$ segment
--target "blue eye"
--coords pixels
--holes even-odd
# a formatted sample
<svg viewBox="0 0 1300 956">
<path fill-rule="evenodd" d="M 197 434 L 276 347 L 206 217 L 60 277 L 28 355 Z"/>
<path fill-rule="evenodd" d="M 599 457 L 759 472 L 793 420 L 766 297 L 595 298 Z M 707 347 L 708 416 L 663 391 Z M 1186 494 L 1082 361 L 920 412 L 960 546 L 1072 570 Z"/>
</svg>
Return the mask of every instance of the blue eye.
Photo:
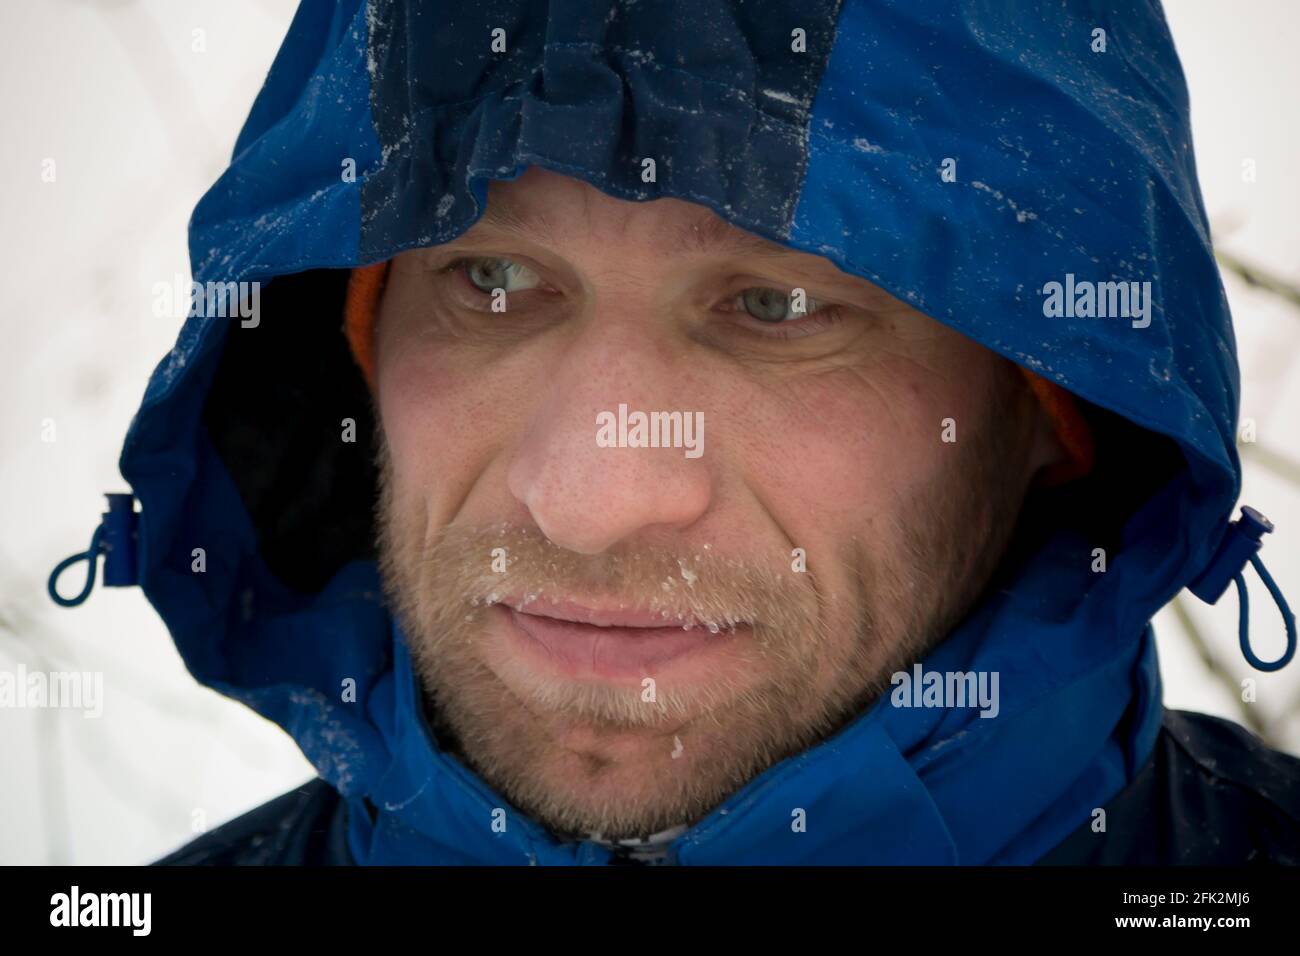
<svg viewBox="0 0 1300 956">
<path fill-rule="evenodd" d="M 754 287 L 745 290 L 736 297 L 736 307 L 762 322 L 775 324 L 800 318 L 818 310 L 819 306 L 815 300 L 802 294 L 802 290 L 796 290 L 800 295 L 789 294 L 770 287 Z"/>
<path fill-rule="evenodd" d="M 540 279 L 533 271 L 522 265 L 511 260 L 500 258 L 481 258 L 465 261 L 464 268 L 465 276 L 479 291 L 489 294 L 499 288 L 508 293 L 534 288 L 540 284 Z"/>
</svg>

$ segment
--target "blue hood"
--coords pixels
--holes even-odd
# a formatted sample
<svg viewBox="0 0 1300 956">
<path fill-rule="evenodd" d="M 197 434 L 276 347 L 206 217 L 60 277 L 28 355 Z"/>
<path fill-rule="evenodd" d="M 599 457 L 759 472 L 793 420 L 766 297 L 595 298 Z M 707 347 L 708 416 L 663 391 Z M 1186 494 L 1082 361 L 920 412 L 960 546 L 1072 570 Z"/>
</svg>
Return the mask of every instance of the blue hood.
<svg viewBox="0 0 1300 956">
<path fill-rule="evenodd" d="M 189 240 L 195 281 L 263 281 L 259 322 L 191 316 L 153 375 L 122 452 L 121 471 L 141 504 L 134 572 L 196 678 L 281 725 L 349 804 L 349 845 L 359 863 L 605 863 L 605 847 L 557 840 L 438 747 L 418 709 L 418 683 L 380 589 L 372 539 L 373 468 L 366 441 L 339 442 L 341 419 L 372 427 L 367 393 L 340 331 L 347 269 L 459 236 L 483 211 L 488 181 L 547 166 L 623 199 L 685 198 L 765 238 L 824 257 L 1081 398 L 1100 441 L 1095 474 L 1035 498 L 995 583 L 949 638 L 922 662 L 926 670 L 999 672 L 1000 715 L 982 720 L 975 709 L 892 708 L 888 696 L 822 743 L 767 770 L 671 844 L 677 863 L 1031 863 L 1127 785 L 1154 743 L 1162 705 L 1150 617 L 1221 553 L 1241 475 L 1234 443 L 1239 386 L 1234 337 L 1196 180 L 1184 79 L 1158 2 L 745 2 L 304 0 L 243 130 L 229 168 L 195 208 Z M 1042 286 L 1066 278 L 1151 282 L 1150 326 L 1112 318 L 1044 318 Z M 658 182 L 642 182 L 640 157 L 657 156 Z M 504 28 L 509 53 L 490 50 L 495 27 Z M 1106 573 L 1092 571 L 1096 547 L 1107 550 Z M 506 831 L 492 827 L 494 807 L 507 810 Z M 790 826 L 794 809 L 806 811 L 806 833 Z M 356 701 L 341 699 L 345 679 L 356 681 Z M 1106 51 L 1094 52 L 1096 28 L 1106 30 Z"/>
</svg>

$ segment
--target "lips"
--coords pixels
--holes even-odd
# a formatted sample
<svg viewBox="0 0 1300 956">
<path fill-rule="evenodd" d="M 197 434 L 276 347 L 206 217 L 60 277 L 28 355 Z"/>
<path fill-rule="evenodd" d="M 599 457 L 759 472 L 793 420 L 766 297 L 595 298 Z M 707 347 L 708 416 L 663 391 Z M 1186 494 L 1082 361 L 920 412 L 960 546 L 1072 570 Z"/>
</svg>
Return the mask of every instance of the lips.
<svg viewBox="0 0 1300 956">
<path fill-rule="evenodd" d="M 543 659 L 540 664 L 557 669 L 570 678 L 635 679 L 659 675 L 669 668 L 679 669 L 689 663 L 686 658 L 703 658 L 726 647 L 749 631 L 748 625 L 738 623 L 734 628 L 705 625 L 690 617 L 643 610 L 588 606 L 566 601 L 516 601 L 508 599 L 491 610 L 498 612 L 523 652 Z M 675 622 L 665 627 L 665 619 Z"/>
<path fill-rule="evenodd" d="M 568 601 L 554 601 L 538 597 L 530 600 L 508 598 L 501 603 L 523 614 L 564 622 L 584 624 L 610 629 L 677 630 L 705 624 L 690 615 L 672 612 L 633 609 L 611 606 L 590 606 Z"/>
</svg>

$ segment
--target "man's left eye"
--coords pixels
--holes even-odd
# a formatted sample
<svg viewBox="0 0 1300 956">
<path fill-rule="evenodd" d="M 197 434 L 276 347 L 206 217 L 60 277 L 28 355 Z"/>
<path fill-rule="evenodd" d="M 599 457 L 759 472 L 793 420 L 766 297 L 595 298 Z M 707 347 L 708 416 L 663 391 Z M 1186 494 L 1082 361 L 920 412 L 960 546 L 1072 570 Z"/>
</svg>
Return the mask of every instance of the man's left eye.
<svg viewBox="0 0 1300 956">
<path fill-rule="evenodd" d="M 500 288 L 508 293 L 530 289 L 540 285 L 540 277 L 528 267 L 508 259 L 500 258 L 481 258 L 466 261 L 463 266 L 465 276 L 479 291 L 489 294 Z"/>
<path fill-rule="evenodd" d="M 789 293 L 770 287 L 754 287 L 745 290 L 738 295 L 735 302 L 736 307 L 763 322 L 775 324 L 799 318 L 817 311 L 820 305 L 800 290 Z"/>
</svg>

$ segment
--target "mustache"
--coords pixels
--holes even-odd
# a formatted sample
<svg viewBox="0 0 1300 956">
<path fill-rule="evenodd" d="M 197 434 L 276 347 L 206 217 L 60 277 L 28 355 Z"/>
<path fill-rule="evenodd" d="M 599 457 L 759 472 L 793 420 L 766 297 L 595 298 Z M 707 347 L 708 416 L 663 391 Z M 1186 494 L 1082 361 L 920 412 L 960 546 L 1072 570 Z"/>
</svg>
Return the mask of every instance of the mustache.
<svg viewBox="0 0 1300 956">
<path fill-rule="evenodd" d="M 820 598 L 810 572 L 781 571 L 754 561 L 720 553 L 707 543 L 685 547 L 627 546 L 593 555 L 576 553 L 555 545 L 536 528 L 505 522 L 486 526 L 453 523 L 438 530 L 415 557 L 420 581 L 437 582 L 434 604 L 440 606 L 449 626 L 493 604 L 506 602 L 522 610 L 533 604 L 540 610 L 549 602 L 570 602 L 591 607 L 649 613 L 664 620 L 666 626 L 702 626 L 715 633 L 748 624 L 760 638 L 765 633 L 806 631 L 816 619 Z"/>
</svg>

